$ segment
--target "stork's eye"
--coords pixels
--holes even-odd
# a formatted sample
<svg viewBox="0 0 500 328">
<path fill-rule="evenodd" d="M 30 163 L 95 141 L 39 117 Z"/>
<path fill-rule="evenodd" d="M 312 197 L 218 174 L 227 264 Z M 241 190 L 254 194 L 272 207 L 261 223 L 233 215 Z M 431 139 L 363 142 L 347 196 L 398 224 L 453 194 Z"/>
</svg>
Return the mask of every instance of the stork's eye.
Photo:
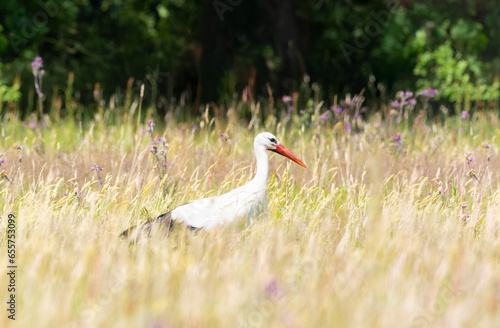
<svg viewBox="0 0 500 328">
<path fill-rule="evenodd" d="M 277 143 L 277 140 L 274 138 L 269 138 L 270 141 L 275 144 Z"/>
</svg>

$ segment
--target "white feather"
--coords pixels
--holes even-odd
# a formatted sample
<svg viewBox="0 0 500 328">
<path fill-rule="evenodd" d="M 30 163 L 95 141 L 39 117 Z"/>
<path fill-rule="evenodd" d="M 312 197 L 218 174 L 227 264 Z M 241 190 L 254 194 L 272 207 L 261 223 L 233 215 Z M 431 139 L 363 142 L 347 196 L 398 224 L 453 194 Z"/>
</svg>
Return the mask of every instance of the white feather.
<svg viewBox="0 0 500 328">
<path fill-rule="evenodd" d="M 208 230 L 220 224 L 228 223 L 256 217 L 263 211 L 267 209 L 267 194 L 268 164 L 268 149 L 276 149 L 275 145 L 279 143 L 274 135 L 265 131 L 256 136 L 254 143 L 254 151 L 257 161 L 257 171 L 255 177 L 248 183 L 238 188 L 220 196 L 201 199 L 182 205 L 171 211 L 172 219 L 193 227 Z M 276 140 L 276 143 L 271 142 L 272 139 Z"/>
</svg>

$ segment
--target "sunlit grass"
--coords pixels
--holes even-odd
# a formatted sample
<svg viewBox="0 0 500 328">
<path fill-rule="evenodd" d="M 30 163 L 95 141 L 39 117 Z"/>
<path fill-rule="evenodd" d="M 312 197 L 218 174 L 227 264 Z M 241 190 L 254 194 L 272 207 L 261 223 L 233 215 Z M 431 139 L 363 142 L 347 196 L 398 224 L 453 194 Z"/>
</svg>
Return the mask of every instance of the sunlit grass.
<svg viewBox="0 0 500 328">
<path fill-rule="evenodd" d="M 454 118 L 412 131 L 371 121 L 350 130 L 324 122 L 311 128 L 268 121 L 268 126 L 249 128 L 235 121 L 217 122 L 207 119 L 194 128 L 189 124 L 156 122 L 155 137 L 165 137 L 169 143 L 167 173 L 161 182 L 145 125 L 138 126 L 135 122 L 107 126 L 102 120 L 84 124 L 69 122 L 51 123 L 40 133 L 12 117 L 2 124 L 0 146 L 6 160 L 2 167 L 13 181 L 0 180 L 0 229 L 4 231 L 7 213 L 17 213 L 18 309 L 16 327 L 439 327 L 494 327 L 500 323 L 500 207 L 498 151 L 495 137 L 500 131 L 495 115 L 462 122 Z M 251 180 L 255 166 L 252 147 L 255 134 L 267 130 L 276 134 L 280 141 L 308 164 L 307 170 L 278 156 L 271 156 L 268 189 L 269 213 L 250 226 L 227 227 L 207 233 L 174 232 L 167 240 L 157 237 L 132 246 L 117 237 L 123 229 L 146 218 L 145 211 L 155 216 L 193 199 L 224 193 Z M 473 152 L 472 165 L 482 178 L 480 183 L 468 175 L 465 153 Z M 91 167 L 97 164 L 101 167 L 101 184 Z M 13 325 L 5 313 L 0 320 L 2 326 Z M 0 252 L 0 263 L 7 263 L 6 251 Z M 7 300 L 7 291 L 2 284 L 0 295 Z M 225 132 L 230 140 L 218 136 Z"/>
</svg>

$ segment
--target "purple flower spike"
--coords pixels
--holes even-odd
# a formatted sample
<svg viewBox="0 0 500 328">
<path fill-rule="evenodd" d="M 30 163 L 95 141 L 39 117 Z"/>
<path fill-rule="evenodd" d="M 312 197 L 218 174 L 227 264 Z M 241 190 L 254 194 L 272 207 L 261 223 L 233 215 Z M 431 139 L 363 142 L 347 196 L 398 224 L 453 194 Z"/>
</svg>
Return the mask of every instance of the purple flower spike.
<svg viewBox="0 0 500 328">
<path fill-rule="evenodd" d="M 34 70 L 38 71 L 39 70 L 42 68 L 43 68 L 43 59 L 39 56 L 37 55 L 32 62 L 31 65 L 33 69 Z"/>
<path fill-rule="evenodd" d="M 345 125 L 345 131 L 348 132 L 351 130 L 351 124 L 350 122 L 346 122 Z"/>
<path fill-rule="evenodd" d="M 44 95 L 42 91 L 42 80 L 45 73 L 44 69 L 43 68 L 43 61 L 41 57 L 40 56 L 36 56 L 31 64 L 32 68 L 32 72 L 34 76 L 34 79 L 35 89 L 39 98 L 40 99 L 44 97 Z"/>
</svg>

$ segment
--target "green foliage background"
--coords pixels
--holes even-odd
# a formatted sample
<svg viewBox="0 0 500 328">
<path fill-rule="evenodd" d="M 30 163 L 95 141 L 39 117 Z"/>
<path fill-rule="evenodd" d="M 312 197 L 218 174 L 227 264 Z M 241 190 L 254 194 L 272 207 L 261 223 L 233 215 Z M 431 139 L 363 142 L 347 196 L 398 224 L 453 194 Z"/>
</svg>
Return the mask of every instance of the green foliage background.
<svg viewBox="0 0 500 328">
<path fill-rule="evenodd" d="M 90 109 L 98 107 L 95 92 L 97 87 L 105 100 L 115 93 L 122 100 L 127 84 L 138 95 L 139 85 L 145 84 L 147 101 L 162 113 L 168 111 L 169 104 L 182 101 L 186 111 L 195 114 L 202 110 L 202 103 L 230 101 L 249 84 L 253 98 L 268 96 L 267 83 L 274 92 L 274 97 L 301 91 L 304 84 L 316 83 L 323 99 L 333 100 L 334 95 L 358 92 L 366 87 L 365 95 L 372 105 L 401 89 L 420 90 L 431 87 L 439 90 L 439 101 L 456 109 L 498 108 L 500 73 L 500 1 L 459 0 L 445 1 L 380 1 L 217 0 L 101 0 L 45 0 L 6 0 L 0 13 L 0 100 L 2 107 L 29 113 L 35 105 L 30 62 L 37 53 L 44 58 L 46 73 L 44 87 L 47 104 L 61 95 L 64 109 L 68 107 L 68 88 L 73 98 Z M 74 82 L 68 81 L 70 72 L 74 72 Z"/>
</svg>

